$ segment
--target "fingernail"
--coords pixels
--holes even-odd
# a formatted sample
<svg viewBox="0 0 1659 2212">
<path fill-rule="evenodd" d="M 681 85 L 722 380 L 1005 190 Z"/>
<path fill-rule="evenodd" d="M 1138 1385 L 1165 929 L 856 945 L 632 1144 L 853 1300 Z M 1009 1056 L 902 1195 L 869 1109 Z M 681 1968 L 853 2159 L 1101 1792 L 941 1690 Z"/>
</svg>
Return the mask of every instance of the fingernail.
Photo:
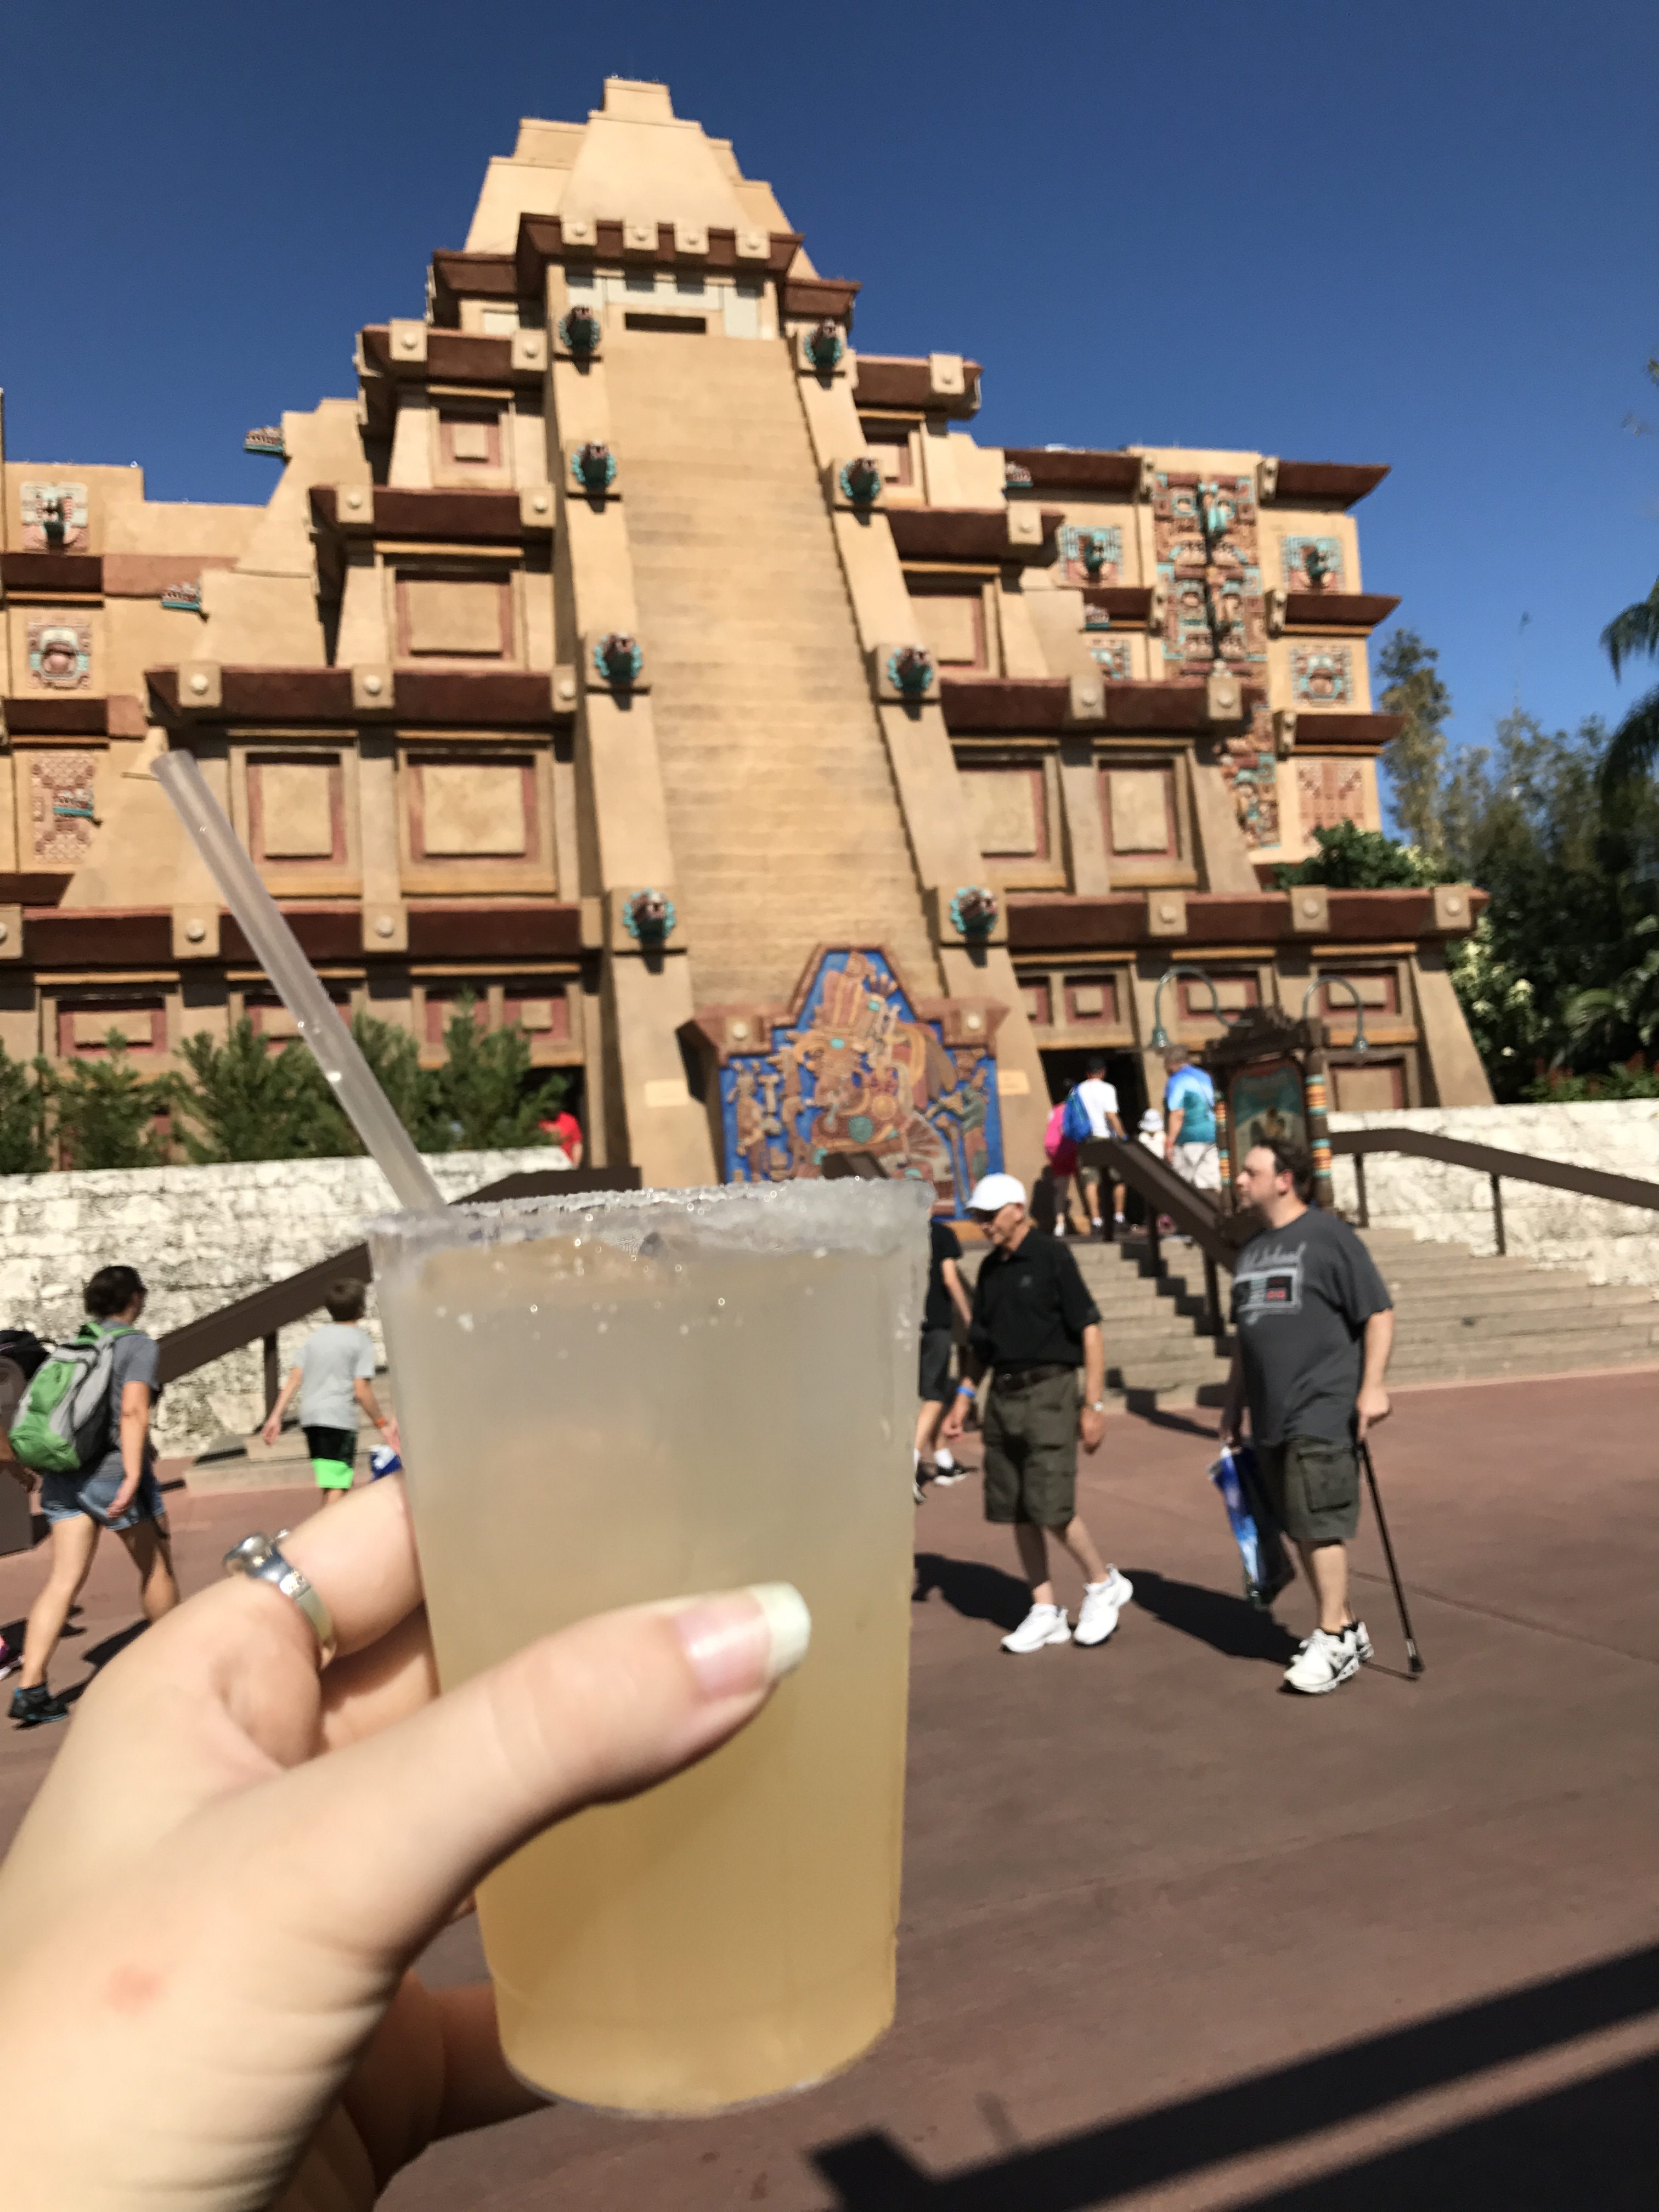
<svg viewBox="0 0 1659 2212">
<path fill-rule="evenodd" d="M 797 1668 L 807 1650 L 811 1632 L 811 1613 L 799 1590 L 787 1582 L 753 1585 L 741 1591 L 692 1600 L 676 1610 L 672 1618 L 690 1664 L 705 1696 L 710 1698 L 749 1693 L 769 1685 Z"/>
</svg>

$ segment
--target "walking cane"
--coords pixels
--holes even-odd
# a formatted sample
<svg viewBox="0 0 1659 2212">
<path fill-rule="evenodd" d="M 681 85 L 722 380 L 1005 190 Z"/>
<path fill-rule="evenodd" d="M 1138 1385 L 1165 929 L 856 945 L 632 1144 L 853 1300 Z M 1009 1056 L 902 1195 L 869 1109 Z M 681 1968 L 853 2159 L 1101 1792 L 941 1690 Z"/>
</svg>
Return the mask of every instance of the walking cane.
<svg viewBox="0 0 1659 2212">
<path fill-rule="evenodd" d="M 1416 1645 L 1406 1599 L 1388 1528 L 1368 1443 L 1361 1439 L 1359 1448 L 1368 1481 L 1373 1506 L 1401 1624 L 1407 1656 L 1409 1673 L 1413 1679 L 1425 1673 L 1425 1664 Z"/>
</svg>

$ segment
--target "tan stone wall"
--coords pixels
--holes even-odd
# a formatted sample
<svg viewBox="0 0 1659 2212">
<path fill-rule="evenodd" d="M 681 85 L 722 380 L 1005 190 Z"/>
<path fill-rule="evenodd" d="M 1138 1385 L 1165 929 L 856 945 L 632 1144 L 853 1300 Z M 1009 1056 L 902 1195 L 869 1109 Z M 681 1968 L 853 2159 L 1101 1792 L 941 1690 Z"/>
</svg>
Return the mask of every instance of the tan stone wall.
<svg viewBox="0 0 1659 2212">
<path fill-rule="evenodd" d="M 100 1266 L 118 1261 L 136 1266 L 150 1291 L 143 1326 L 158 1337 L 360 1242 L 364 1219 L 393 1206 L 390 1188 L 372 1162 L 343 1158 L 0 1177 L 0 1318 L 53 1340 L 80 1326 L 83 1284 Z M 164 1453 L 198 1449 L 222 1430 L 247 1431 L 262 1413 L 263 1354 L 258 1343 L 185 1378 L 166 1392 L 155 1427 Z M 511 1173 L 556 1165 L 557 1156 L 545 1149 L 435 1156 L 428 1163 L 445 1197 L 456 1197 Z M 281 1352 L 286 1368 L 311 1328 L 327 1316 L 319 1313 L 282 1334 Z"/>
<path fill-rule="evenodd" d="M 1659 1100 L 1405 1110 L 1366 1115 L 1332 1114 L 1332 1130 L 1403 1127 L 1652 1182 L 1659 1197 Z M 1501 1187 L 1509 1253 L 1541 1265 L 1581 1269 L 1595 1282 L 1647 1284 L 1659 1297 L 1659 1214 L 1507 1179 Z M 1370 1218 L 1374 1226 L 1409 1230 L 1419 1237 L 1460 1243 L 1483 1255 L 1494 1250 L 1490 1182 L 1486 1174 L 1427 1160 L 1387 1154 L 1366 1158 L 1365 1176 Z M 1358 1201 L 1352 1160 L 1338 1157 L 1333 1170 L 1338 1204 L 1351 1211 Z"/>
</svg>

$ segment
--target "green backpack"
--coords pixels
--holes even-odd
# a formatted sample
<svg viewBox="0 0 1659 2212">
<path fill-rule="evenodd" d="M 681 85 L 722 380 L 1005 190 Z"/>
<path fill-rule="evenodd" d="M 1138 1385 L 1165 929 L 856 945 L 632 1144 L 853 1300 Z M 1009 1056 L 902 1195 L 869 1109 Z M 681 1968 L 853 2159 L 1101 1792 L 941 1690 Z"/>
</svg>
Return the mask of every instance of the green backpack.
<svg viewBox="0 0 1659 2212">
<path fill-rule="evenodd" d="M 54 1348 L 30 1380 L 9 1434 L 13 1453 L 24 1466 L 41 1474 L 76 1474 L 104 1456 L 110 1437 L 110 1401 L 115 1341 L 134 1331 L 125 1323 L 106 1328 L 88 1320 L 71 1341 Z"/>
</svg>

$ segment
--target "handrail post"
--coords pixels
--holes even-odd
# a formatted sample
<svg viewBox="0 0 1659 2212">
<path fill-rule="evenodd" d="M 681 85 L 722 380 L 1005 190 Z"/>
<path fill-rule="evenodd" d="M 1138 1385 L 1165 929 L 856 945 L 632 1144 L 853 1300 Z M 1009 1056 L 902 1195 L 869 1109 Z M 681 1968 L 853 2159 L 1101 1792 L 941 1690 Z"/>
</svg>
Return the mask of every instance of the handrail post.
<svg viewBox="0 0 1659 2212">
<path fill-rule="evenodd" d="M 1218 1268 L 1214 1260 L 1206 1251 L 1203 1255 L 1206 1299 L 1212 1334 L 1218 1344 L 1223 1334 Z"/>
<path fill-rule="evenodd" d="M 264 1417 L 268 1419 L 276 1404 L 280 1390 L 279 1339 L 277 1332 L 272 1331 L 264 1334 L 263 1340 L 264 1370 Z"/>
<path fill-rule="evenodd" d="M 1153 1278 L 1157 1279 L 1161 1274 L 1161 1260 L 1159 1227 L 1159 1211 L 1156 1199 L 1147 1200 L 1147 1220 L 1148 1253 Z"/>
<path fill-rule="evenodd" d="M 1363 1230 L 1370 1227 L 1368 1200 L 1364 1152 L 1357 1152 L 1352 1155 L 1357 1191 L 1358 1225 Z"/>
<path fill-rule="evenodd" d="M 1496 1254 L 1500 1256 L 1507 1255 L 1506 1234 L 1499 1173 L 1492 1171 L 1490 1176 Z"/>
</svg>

